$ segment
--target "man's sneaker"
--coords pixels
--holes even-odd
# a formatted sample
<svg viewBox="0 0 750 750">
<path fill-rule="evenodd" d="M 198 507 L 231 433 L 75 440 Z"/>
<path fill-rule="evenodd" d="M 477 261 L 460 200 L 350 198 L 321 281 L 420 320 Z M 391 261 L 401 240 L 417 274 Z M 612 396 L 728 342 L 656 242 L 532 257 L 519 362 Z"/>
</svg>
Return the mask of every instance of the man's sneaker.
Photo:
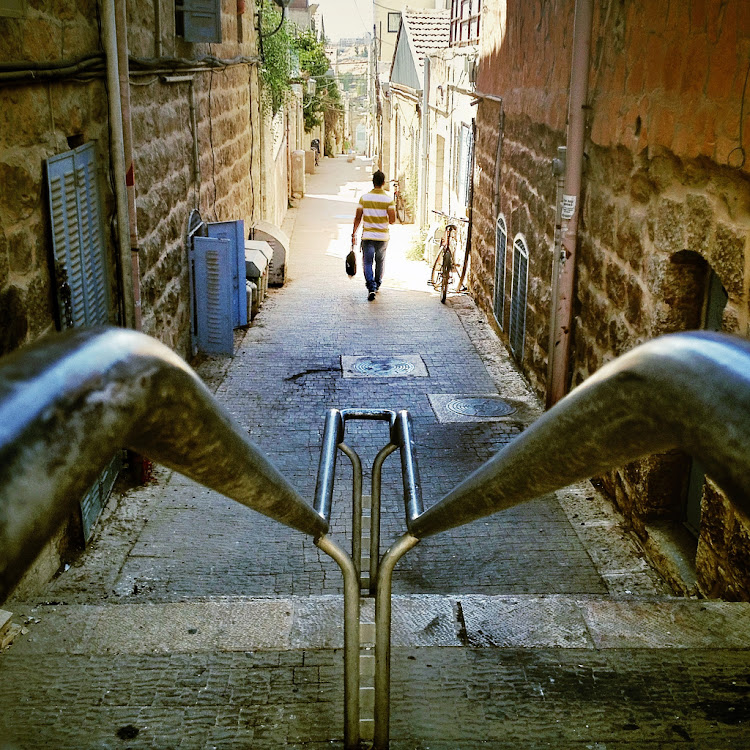
<svg viewBox="0 0 750 750">
<path fill-rule="evenodd" d="M 369 302 L 370 301 L 374 301 L 376 297 L 376 292 L 374 291 L 370 291 L 367 298 Z"/>
</svg>

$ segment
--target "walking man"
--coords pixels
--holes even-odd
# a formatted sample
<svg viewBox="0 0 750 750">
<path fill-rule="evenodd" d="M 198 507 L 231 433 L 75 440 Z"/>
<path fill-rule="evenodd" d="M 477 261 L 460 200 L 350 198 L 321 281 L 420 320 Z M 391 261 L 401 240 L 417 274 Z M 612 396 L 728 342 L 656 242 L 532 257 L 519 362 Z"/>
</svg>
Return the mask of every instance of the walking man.
<svg viewBox="0 0 750 750">
<path fill-rule="evenodd" d="M 361 246 L 363 257 L 363 268 L 368 294 L 368 300 L 373 301 L 381 284 L 384 270 L 385 256 L 389 238 L 389 224 L 395 223 L 396 218 L 394 201 L 391 195 L 384 190 L 385 174 L 379 170 L 372 174 L 373 190 L 361 196 L 355 215 L 352 236 L 352 245 L 356 243 L 356 234 L 361 222 L 363 226 Z"/>
</svg>

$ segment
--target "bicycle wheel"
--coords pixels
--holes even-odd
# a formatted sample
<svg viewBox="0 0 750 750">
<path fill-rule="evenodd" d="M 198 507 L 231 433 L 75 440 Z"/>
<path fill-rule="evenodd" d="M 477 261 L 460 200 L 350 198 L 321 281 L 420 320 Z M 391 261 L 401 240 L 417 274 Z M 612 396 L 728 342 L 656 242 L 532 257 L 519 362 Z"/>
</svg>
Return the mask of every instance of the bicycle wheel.
<svg viewBox="0 0 750 750">
<path fill-rule="evenodd" d="M 441 287 L 441 302 L 445 305 L 449 285 L 451 280 L 453 264 L 453 258 L 450 246 L 444 249 L 443 257 Z"/>
<path fill-rule="evenodd" d="M 443 250 L 442 246 L 434 262 L 432 269 L 430 282 L 435 289 L 439 289 L 441 286 L 443 263 Z"/>
<path fill-rule="evenodd" d="M 404 201 L 402 196 L 399 193 L 395 198 L 395 209 L 397 218 L 401 224 L 404 224 L 406 220 L 406 214 Z"/>
</svg>

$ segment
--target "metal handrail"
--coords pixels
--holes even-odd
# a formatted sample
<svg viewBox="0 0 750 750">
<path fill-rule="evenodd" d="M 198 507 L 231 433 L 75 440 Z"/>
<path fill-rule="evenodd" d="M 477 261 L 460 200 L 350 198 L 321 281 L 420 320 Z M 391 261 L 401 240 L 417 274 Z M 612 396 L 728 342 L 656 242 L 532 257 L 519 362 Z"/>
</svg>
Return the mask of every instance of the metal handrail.
<svg viewBox="0 0 750 750">
<path fill-rule="evenodd" d="M 645 343 L 599 370 L 411 524 L 410 533 L 419 538 L 440 533 L 622 465 L 644 455 L 679 448 L 703 463 L 707 473 L 747 515 L 750 511 L 750 341 L 718 333 L 694 332 L 667 335 Z"/>
<path fill-rule="evenodd" d="M 175 353 L 151 337 L 127 329 L 80 329 L 46 339 L 0 360 L 0 590 L 9 591 L 29 564 L 118 449 L 127 448 L 139 452 L 263 514 L 316 538 L 326 534 L 329 524 L 312 509 L 230 417 L 196 375 Z"/>
</svg>

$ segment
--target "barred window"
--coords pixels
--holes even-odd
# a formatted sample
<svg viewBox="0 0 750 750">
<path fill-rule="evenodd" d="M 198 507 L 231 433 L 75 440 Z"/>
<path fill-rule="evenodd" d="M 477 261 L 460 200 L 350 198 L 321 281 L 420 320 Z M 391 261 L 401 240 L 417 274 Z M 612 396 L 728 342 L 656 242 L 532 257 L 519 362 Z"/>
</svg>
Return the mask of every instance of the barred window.
<svg viewBox="0 0 750 750">
<path fill-rule="evenodd" d="M 482 0 L 452 0 L 451 14 L 450 41 L 451 46 L 474 43 L 478 43 L 479 39 Z"/>
<path fill-rule="evenodd" d="M 511 349 L 515 357 L 519 362 L 523 360 L 525 333 L 528 275 L 528 247 L 525 239 L 522 234 L 517 234 L 514 240 L 513 251 L 513 261 L 510 318 L 509 323 L 509 337 Z"/>
</svg>

